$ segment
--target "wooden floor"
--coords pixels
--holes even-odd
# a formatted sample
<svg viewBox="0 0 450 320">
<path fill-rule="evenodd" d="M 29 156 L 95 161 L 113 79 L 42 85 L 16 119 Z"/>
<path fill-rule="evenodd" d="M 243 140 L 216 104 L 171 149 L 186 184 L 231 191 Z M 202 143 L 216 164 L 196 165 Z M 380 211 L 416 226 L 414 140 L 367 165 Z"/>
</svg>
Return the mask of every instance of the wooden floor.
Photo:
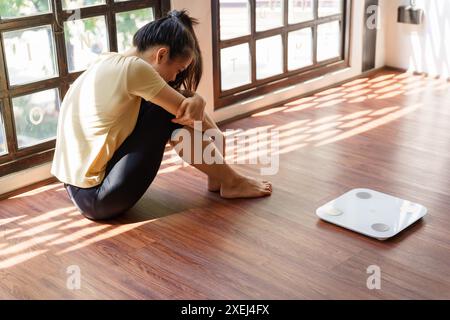
<svg viewBox="0 0 450 320">
<path fill-rule="evenodd" d="M 158 176 L 142 200 L 126 216 L 108 223 L 96 223 L 83 218 L 73 206 L 61 184 L 53 184 L 0 202 L 0 298 L 39 299 L 286 299 L 450 299 L 450 83 L 386 70 L 369 79 L 364 78 L 227 125 L 222 129 L 243 129 L 246 134 L 255 128 L 279 130 L 279 172 L 270 178 L 274 184 L 274 194 L 268 198 L 253 200 L 225 200 L 206 190 L 205 177 L 191 168 L 182 166 L 168 153 Z M 428 207 L 429 215 L 390 241 L 380 242 L 321 221 L 315 215 L 315 208 L 354 187 L 368 187 L 418 202 Z M 381 267 L 381 290 L 369 290 L 366 285 L 370 265 Z M 71 265 L 81 271 L 80 290 L 70 290 L 67 286 Z M 241 171 L 257 175 L 261 166 L 241 165 Z"/>
</svg>

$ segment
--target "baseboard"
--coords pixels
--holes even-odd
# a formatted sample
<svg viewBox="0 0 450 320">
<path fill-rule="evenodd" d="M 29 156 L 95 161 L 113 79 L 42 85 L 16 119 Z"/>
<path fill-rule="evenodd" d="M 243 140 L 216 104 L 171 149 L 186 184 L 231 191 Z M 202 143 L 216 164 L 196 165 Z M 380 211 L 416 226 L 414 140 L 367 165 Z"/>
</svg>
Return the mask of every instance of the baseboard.
<svg viewBox="0 0 450 320">
<path fill-rule="evenodd" d="M 50 173 L 51 161 L 43 164 L 36 166 L 0 177 L 0 199 L 4 199 L 33 189 L 40 186 L 54 182 L 56 180 Z"/>
<path fill-rule="evenodd" d="M 446 79 L 439 75 L 430 75 L 430 74 L 426 72 L 410 71 L 406 69 L 397 67 L 389 66 L 385 66 L 386 69 L 395 71 L 403 73 L 410 73 L 413 75 L 421 76 L 433 79 L 442 79 L 450 82 L 450 77 L 446 78 Z"/>
<path fill-rule="evenodd" d="M 397 71 L 395 72 L 407 73 L 408 71 L 407 69 L 386 65 L 384 68 L 384 69 L 388 70 Z"/>
<path fill-rule="evenodd" d="M 14 190 L 0 195 L 0 201 L 20 194 L 25 193 L 27 192 L 38 188 L 58 181 L 55 177 L 51 177 L 51 178 L 46 179 Z"/>
</svg>

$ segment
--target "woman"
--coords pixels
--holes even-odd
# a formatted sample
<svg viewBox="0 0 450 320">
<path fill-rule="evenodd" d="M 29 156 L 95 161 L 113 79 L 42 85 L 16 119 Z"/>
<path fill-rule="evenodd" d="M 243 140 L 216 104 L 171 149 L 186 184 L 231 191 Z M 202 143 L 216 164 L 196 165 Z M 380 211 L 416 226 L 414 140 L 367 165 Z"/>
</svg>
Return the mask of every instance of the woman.
<svg viewBox="0 0 450 320">
<path fill-rule="evenodd" d="M 150 23 L 138 30 L 133 39 L 133 48 L 123 54 L 115 53 L 102 54 L 71 86 L 63 101 L 58 124 L 56 146 L 51 173 L 62 181 L 71 199 L 84 216 L 95 221 L 113 218 L 131 208 L 142 196 L 156 176 L 162 160 L 166 144 L 176 129 L 184 128 L 193 134 L 193 121 L 202 121 L 203 129 L 218 129 L 211 117 L 204 112 L 205 102 L 198 94 L 193 94 L 197 88 L 202 74 L 202 56 L 192 25 L 198 22 L 190 17 L 184 11 L 170 11 L 167 16 Z M 260 181 L 241 175 L 223 161 L 215 164 L 192 164 L 208 176 L 208 190 L 218 192 L 223 198 L 259 197 L 271 194 L 271 184 L 267 181 Z M 214 142 L 203 142 L 204 148 Z M 176 142 L 170 141 L 174 147 Z"/>
</svg>

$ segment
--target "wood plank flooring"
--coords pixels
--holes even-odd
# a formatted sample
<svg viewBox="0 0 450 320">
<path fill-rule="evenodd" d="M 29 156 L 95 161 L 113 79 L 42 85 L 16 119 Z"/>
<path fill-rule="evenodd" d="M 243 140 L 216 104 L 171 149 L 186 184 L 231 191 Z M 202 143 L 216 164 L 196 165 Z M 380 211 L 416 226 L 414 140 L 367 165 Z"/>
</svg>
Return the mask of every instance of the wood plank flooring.
<svg viewBox="0 0 450 320">
<path fill-rule="evenodd" d="M 279 172 L 268 178 L 274 183 L 274 194 L 269 198 L 245 200 L 225 200 L 207 191 L 205 177 L 190 167 L 183 167 L 168 151 L 158 177 L 138 204 L 123 217 L 106 223 L 92 222 L 82 217 L 70 201 L 61 183 L 52 184 L 0 202 L 0 298 L 5 299 L 393 299 L 450 299 L 450 82 L 386 70 L 370 78 L 363 78 L 294 102 L 224 125 L 223 129 L 241 129 L 247 134 L 258 128 L 279 131 Z M 314 214 L 318 206 L 355 187 L 367 187 L 422 203 L 430 213 L 418 223 L 391 240 L 380 242 L 321 221 Z M 381 290 L 369 290 L 366 285 L 370 264 L 381 267 Z M 80 290 L 68 289 L 69 266 L 77 266 L 81 273 Z M 238 167 L 246 174 L 258 175 L 261 165 L 243 164 Z M 247 160 L 253 156 L 255 143 L 247 145 Z"/>
</svg>

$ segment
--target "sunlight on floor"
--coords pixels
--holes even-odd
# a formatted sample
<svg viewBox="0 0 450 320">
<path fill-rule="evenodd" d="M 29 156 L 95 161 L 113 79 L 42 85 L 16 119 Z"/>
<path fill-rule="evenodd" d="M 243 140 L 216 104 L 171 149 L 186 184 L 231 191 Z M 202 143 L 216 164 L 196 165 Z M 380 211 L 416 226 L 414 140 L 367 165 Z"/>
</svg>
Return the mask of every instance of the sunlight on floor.
<svg viewBox="0 0 450 320">
<path fill-rule="evenodd" d="M 53 252 L 58 255 L 74 251 L 139 227 L 156 219 L 152 219 L 133 223 L 121 224 L 98 223 L 83 217 L 74 206 L 58 207 L 61 203 L 49 200 L 64 189 L 59 183 L 49 185 L 3 200 L 3 203 L 9 202 L 10 206 L 15 207 L 14 202 L 23 201 L 31 202 L 34 197 L 44 195 L 54 209 L 43 213 L 39 211 L 39 202 L 30 209 L 20 210 L 20 206 L 16 207 L 19 214 L 0 210 L 2 214 L 0 221 L 0 270 L 9 268 L 29 260 L 47 252 Z"/>
<path fill-rule="evenodd" d="M 292 121 L 279 126 L 267 126 L 262 125 L 248 130 L 236 129 L 225 131 L 227 141 L 231 146 L 227 148 L 227 161 L 241 163 L 254 164 L 261 154 L 260 150 L 265 151 L 272 149 L 274 155 L 286 154 L 302 148 L 319 147 L 345 140 L 394 121 L 416 111 L 423 106 L 423 103 L 415 103 L 411 105 L 400 105 L 395 101 L 389 100 L 398 96 L 419 93 L 418 88 L 424 87 L 424 79 L 427 84 L 432 81 L 432 85 L 441 90 L 450 88 L 449 82 L 441 80 L 433 81 L 423 76 L 409 74 L 387 73 L 371 79 L 367 78 L 358 79 L 334 88 L 328 89 L 308 97 L 304 97 L 281 106 L 253 114 L 251 117 L 269 122 L 272 117 L 287 113 L 292 117 Z M 174 151 L 169 150 L 165 153 L 163 162 L 159 173 L 170 173 L 187 166 Z M 353 104 L 362 110 L 354 112 L 342 108 L 343 102 Z M 274 132 L 278 133 L 279 142 L 277 148 L 273 150 L 270 140 Z M 332 110 L 336 114 L 320 117 L 320 111 L 312 111 L 322 109 Z M 242 136 L 247 136 L 247 142 L 239 146 L 235 141 Z M 319 115 L 318 118 L 303 118 L 308 114 Z M 255 130 L 260 130 L 262 134 L 254 135 Z"/>
<path fill-rule="evenodd" d="M 450 88 L 450 82 L 427 79 L 423 81 L 425 77 L 393 73 L 379 76 L 372 79 L 364 78 L 355 80 L 338 87 L 326 90 L 309 97 L 305 97 L 279 107 L 257 113 L 251 116 L 261 125 L 247 130 L 233 129 L 224 132 L 228 142 L 242 138 L 246 139 L 244 145 L 227 144 L 227 160 L 242 163 L 256 163 L 262 152 L 269 150 L 275 155 L 288 154 L 302 149 L 323 147 L 346 140 L 390 123 L 417 111 L 424 106 L 420 91 L 425 86 L 433 86 L 435 92 L 445 94 Z M 18 210 L 11 212 L 1 209 L 2 215 L 0 219 L 0 269 L 7 269 L 49 252 L 60 255 L 72 252 L 139 227 L 156 219 L 124 224 L 100 224 L 84 218 L 74 206 L 67 206 L 67 202 L 56 201 L 56 195 L 67 191 L 59 184 L 52 184 L 3 200 Z M 187 166 L 168 145 L 158 174 L 169 174 Z M 399 103 L 394 98 L 401 95 L 405 96 L 413 95 L 413 104 Z M 280 125 L 270 124 L 272 118 L 279 116 L 288 116 L 290 120 Z M 13 204 L 20 201 L 34 204 L 30 208 L 22 208 Z M 32 203 L 37 196 L 41 199 L 46 199 L 47 204 Z M 276 136 L 278 140 L 278 147 L 274 149 L 270 140 Z M 352 108 L 343 108 L 343 102 L 351 104 Z M 48 208 L 46 212 L 40 212 L 42 207 Z"/>
</svg>

